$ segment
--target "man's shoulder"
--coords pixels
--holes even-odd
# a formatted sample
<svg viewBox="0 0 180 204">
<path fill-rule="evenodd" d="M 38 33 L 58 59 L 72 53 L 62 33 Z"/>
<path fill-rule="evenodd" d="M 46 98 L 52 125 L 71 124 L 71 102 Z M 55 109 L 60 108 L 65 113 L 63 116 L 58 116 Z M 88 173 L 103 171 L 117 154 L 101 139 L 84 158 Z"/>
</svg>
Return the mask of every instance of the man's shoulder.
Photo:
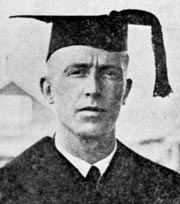
<svg viewBox="0 0 180 204">
<path fill-rule="evenodd" d="M 45 137 L 41 139 L 41 140 L 34 144 L 19 155 L 0 169 L 0 177 L 5 174 L 11 175 L 9 174 L 12 174 L 10 173 L 18 175 L 23 174 L 29 169 L 34 168 L 41 163 L 41 164 L 47 161 L 44 160 L 47 160 L 47 154 L 50 157 L 53 151 L 54 146 L 53 143 L 53 139 L 50 137 Z"/>
<path fill-rule="evenodd" d="M 124 160 L 125 164 L 131 173 L 133 173 L 133 176 L 136 181 L 142 184 L 144 183 L 148 183 L 149 185 L 166 186 L 170 187 L 170 186 L 175 188 L 175 187 L 179 188 L 180 186 L 180 174 L 168 168 L 150 160 L 150 159 L 144 157 L 134 151 L 126 146 L 122 144 L 118 141 L 119 151 L 118 149 L 118 154 L 123 155 L 125 159 Z M 119 160 L 120 158 L 122 156 L 119 156 Z"/>
<path fill-rule="evenodd" d="M 155 198 L 157 201 L 159 198 L 159 203 L 164 203 L 165 200 L 170 203 L 174 203 L 170 200 L 179 199 L 178 202 L 180 201 L 180 174 L 168 168 L 154 162 L 140 155 L 131 149 L 119 142 L 118 141 L 118 146 L 116 158 L 116 169 L 123 169 L 120 171 L 117 170 L 119 178 L 123 177 L 122 181 L 125 179 L 129 186 L 129 190 L 133 185 L 133 193 L 137 194 L 141 193 L 145 200 L 150 197 Z"/>
<path fill-rule="evenodd" d="M 125 159 L 126 165 L 128 162 L 130 166 L 130 163 L 132 168 L 136 167 L 136 169 L 142 169 L 146 172 L 157 174 L 164 173 L 168 173 L 176 175 L 180 177 L 180 174 L 176 172 L 175 171 L 170 169 L 155 162 L 141 155 L 130 148 L 123 144 L 119 141 L 117 141 L 118 143 L 118 150 L 117 150 L 119 157 L 124 157 Z"/>
</svg>

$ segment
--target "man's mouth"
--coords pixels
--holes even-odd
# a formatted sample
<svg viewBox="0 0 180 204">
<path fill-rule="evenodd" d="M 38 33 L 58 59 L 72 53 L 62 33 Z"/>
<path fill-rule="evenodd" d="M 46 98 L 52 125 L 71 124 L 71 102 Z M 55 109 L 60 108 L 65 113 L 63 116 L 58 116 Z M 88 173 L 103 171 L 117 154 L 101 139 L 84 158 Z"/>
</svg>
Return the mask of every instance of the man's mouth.
<svg viewBox="0 0 180 204">
<path fill-rule="evenodd" d="M 106 112 L 106 110 L 102 108 L 98 107 L 94 107 L 88 106 L 89 107 L 85 107 L 78 110 L 79 112 L 84 111 L 97 112 Z"/>
</svg>

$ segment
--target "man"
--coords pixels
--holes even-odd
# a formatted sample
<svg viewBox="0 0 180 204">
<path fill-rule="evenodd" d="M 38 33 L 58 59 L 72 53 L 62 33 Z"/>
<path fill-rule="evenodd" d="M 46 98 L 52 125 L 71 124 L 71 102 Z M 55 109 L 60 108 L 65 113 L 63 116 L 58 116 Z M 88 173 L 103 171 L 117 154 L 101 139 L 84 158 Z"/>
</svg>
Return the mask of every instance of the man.
<svg viewBox="0 0 180 204">
<path fill-rule="evenodd" d="M 177 203 L 180 195 L 180 177 L 177 173 L 150 161 L 140 156 L 115 139 L 115 124 L 121 108 L 125 103 L 131 87 L 131 80 L 127 78 L 128 61 L 127 46 L 127 23 L 142 24 L 153 24 L 156 18 L 148 12 L 129 10 L 120 12 L 112 12 L 109 16 L 105 15 L 101 16 L 55 17 L 36 16 L 34 18 L 48 22 L 53 22 L 51 38 L 47 59 L 48 73 L 46 77 L 41 80 L 41 88 L 44 95 L 56 113 L 58 123 L 56 132 L 53 138 L 46 137 L 31 147 L 0 170 L 0 203 L 36 204 L 67 203 L 93 203 L 144 204 Z M 156 31 L 156 35 L 152 39 L 155 51 L 159 45 L 163 49 L 158 53 L 162 63 L 156 62 L 156 78 L 155 95 L 166 96 L 171 90 L 168 82 L 164 51 L 162 44 L 161 28 L 157 27 L 152 33 Z M 157 44 L 157 35 L 161 37 Z"/>
</svg>

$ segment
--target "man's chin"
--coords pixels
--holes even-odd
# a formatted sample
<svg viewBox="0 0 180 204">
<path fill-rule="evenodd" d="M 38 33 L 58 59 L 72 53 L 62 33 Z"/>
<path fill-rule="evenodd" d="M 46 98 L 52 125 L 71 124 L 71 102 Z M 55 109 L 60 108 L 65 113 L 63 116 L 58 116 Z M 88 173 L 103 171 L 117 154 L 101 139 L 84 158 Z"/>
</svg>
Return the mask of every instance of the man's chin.
<svg viewBox="0 0 180 204">
<path fill-rule="evenodd" d="M 107 127 L 107 126 L 105 127 L 101 125 L 91 124 L 88 124 L 84 125 L 80 126 L 82 127 L 76 128 L 75 133 L 82 136 L 89 137 L 98 137 L 105 134 Z"/>
</svg>

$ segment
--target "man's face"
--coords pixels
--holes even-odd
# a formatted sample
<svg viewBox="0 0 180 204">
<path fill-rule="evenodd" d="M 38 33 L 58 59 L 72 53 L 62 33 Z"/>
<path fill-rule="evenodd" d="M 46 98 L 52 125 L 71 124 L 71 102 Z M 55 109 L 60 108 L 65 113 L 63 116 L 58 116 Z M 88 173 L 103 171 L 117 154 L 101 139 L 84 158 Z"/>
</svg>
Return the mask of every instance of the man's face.
<svg viewBox="0 0 180 204">
<path fill-rule="evenodd" d="M 48 84 L 50 84 L 50 89 L 46 97 L 50 98 L 53 103 L 59 122 L 74 133 L 79 135 L 100 136 L 109 133 L 113 129 L 119 113 L 125 89 L 127 62 L 127 55 L 122 56 L 119 52 L 110 52 L 86 46 L 72 46 L 70 47 L 64 48 L 57 51 L 52 55 L 48 63 L 49 75 L 48 80 Z M 44 88 L 46 90 L 49 85 Z"/>
</svg>

